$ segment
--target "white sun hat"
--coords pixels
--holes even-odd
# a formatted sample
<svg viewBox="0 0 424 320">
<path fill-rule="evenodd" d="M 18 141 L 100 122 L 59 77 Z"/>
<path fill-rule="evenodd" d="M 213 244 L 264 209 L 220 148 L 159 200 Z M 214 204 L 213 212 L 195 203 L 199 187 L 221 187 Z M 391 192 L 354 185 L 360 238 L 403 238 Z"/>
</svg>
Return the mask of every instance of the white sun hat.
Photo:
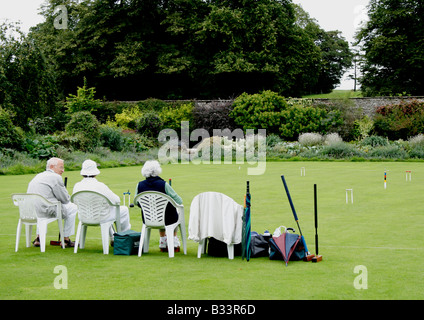
<svg viewBox="0 0 424 320">
<path fill-rule="evenodd" d="M 82 165 L 82 168 L 80 174 L 83 176 L 96 176 L 101 173 L 100 172 L 97 168 L 97 163 L 91 160 L 85 160 Z"/>
</svg>

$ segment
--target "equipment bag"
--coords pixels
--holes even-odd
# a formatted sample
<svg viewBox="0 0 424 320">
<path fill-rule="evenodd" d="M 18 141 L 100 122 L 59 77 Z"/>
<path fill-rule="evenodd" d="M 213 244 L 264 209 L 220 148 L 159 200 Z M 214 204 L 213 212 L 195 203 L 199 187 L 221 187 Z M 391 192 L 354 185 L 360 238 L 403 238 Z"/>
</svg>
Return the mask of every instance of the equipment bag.
<svg viewBox="0 0 424 320">
<path fill-rule="evenodd" d="M 142 233 L 131 230 L 126 231 L 117 233 L 114 234 L 114 242 L 113 249 L 114 255 L 133 255 L 138 254 L 140 237 Z"/>
<path fill-rule="evenodd" d="M 268 257 L 269 255 L 269 244 L 270 234 L 266 235 L 258 234 L 257 232 L 253 231 L 251 233 L 251 241 L 250 245 L 251 255 L 252 258 L 263 257 Z"/>
<path fill-rule="evenodd" d="M 220 257 L 227 257 L 228 255 L 227 244 L 224 242 L 216 239 L 212 237 L 211 236 L 208 240 L 208 248 L 207 252 L 209 256 Z M 241 243 L 237 244 L 234 244 L 234 256 L 241 256 Z"/>
</svg>

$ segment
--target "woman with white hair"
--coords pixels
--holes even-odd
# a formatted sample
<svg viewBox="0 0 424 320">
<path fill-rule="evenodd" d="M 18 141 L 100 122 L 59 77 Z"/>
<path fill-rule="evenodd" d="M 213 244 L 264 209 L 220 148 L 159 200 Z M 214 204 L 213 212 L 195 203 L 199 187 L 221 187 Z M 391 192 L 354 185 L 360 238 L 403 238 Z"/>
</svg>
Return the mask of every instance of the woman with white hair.
<svg viewBox="0 0 424 320">
<path fill-rule="evenodd" d="M 142 175 L 147 179 L 139 182 L 136 188 L 136 194 L 147 191 L 155 191 L 160 192 L 166 194 L 172 198 L 178 204 L 182 204 L 182 200 L 180 196 L 175 192 L 171 186 L 167 183 L 159 176 L 162 172 L 162 169 L 158 161 L 154 160 L 150 160 L 145 162 L 145 163 L 141 170 Z M 165 214 L 165 224 L 168 225 L 174 223 L 178 220 L 178 215 L 176 209 L 169 202 Z M 165 229 L 160 229 L 159 231 L 160 239 L 159 248 L 164 252 L 167 248 L 167 239 Z M 176 231 L 174 231 L 174 247 L 179 248 L 180 244 L 179 240 L 176 235 Z"/>
</svg>

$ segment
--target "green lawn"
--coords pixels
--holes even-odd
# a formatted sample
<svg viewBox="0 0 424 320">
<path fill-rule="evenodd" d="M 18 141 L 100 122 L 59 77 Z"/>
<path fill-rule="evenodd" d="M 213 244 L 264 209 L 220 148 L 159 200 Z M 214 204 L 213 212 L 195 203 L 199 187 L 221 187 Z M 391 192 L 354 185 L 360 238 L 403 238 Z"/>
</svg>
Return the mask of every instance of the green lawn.
<svg viewBox="0 0 424 320">
<path fill-rule="evenodd" d="M 186 223 L 188 227 L 190 202 L 196 194 L 206 191 L 223 192 L 242 204 L 246 186 L 246 180 L 250 180 L 252 199 L 252 230 L 262 233 L 266 229 L 272 231 L 280 225 L 296 227 L 280 176 L 285 175 L 309 250 L 314 252 L 313 183 L 318 187 L 320 254 L 324 255 L 321 263 L 291 262 L 286 267 L 282 261 L 271 261 L 266 258 L 252 259 L 248 262 L 236 256 L 234 260 L 204 256 L 197 258 L 197 243 L 189 239 L 187 257 L 180 251 L 172 260 L 158 250 L 158 232 L 152 232 L 150 251 L 142 256 L 127 256 L 103 255 L 99 228 L 89 228 L 85 248 L 74 254 L 73 250 L 47 246 L 45 253 L 40 253 L 39 248 L 25 248 L 23 231 L 19 251 L 15 253 L 14 249 L 18 212 L 11 200 L 11 193 L 26 192 L 26 187 L 33 175 L 13 176 L 0 176 L 0 206 L 1 218 L 0 245 L 0 264 L 3 270 L 0 274 L 0 299 L 199 299 L 204 300 L 225 299 L 338 299 L 424 299 L 423 270 L 424 237 L 422 229 L 424 222 L 423 196 L 424 192 L 424 168 L 422 163 L 384 162 L 268 162 L 265 175 L 247 176 L 247 165 L 165 165 L 161 176 L 165 179 L 172 178 L 172 185 L 184 200 Z M 133 191 L 137 182 L 141 179 L 140 167 L 102 169 L 98 179 L 107 184 L 119 195 L 128 190 Z M 68 278 L 68 289 L 54 289 L 55 267 L 60 265 L 66 267 Z M 354 289 L 355 277 L 366 275 L 354 272 L 356 266 L 365 266 L 368 289 Z M 130 209 L 132 229 L 139 231 L 142 227 L 139 209 Z M 79 172 L 65 172 L 70 190 L 80 178 Z M 51 224 L 48 231 L 48 241 L 57 238 L 57 225 Z M 346 204 L 345 189 L 354 189 L 354 203 Z M 405 170 L 412 170 L 412 181 L 405 181 Z M 387 169 L 387 190 L 383 186 L 383 177 Z M 300 177 L 301 167 L 306 168 L 306 177 Z"/>
<path fill-rule="evenodd" d="M 361 91 L 345 90 L 334 90 L 330 93 L 326 94 L 316 94 L 303 96 L 302 98 L 317 99 L 346 99 L 353 98 L 362 97 L 362 95 Z"/>
</svg>

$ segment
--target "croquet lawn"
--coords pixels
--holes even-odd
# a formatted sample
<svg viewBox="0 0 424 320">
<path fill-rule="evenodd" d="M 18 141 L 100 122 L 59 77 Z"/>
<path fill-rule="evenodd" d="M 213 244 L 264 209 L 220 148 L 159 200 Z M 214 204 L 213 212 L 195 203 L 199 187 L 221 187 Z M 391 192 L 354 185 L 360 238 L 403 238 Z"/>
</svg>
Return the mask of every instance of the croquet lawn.
<svg viewBox="0 0 424 320">
<path fill-rule="evenodd" d="M 172 178 L 172 186 L 184 200 L 187 229 L 190 213 L 190 204 L 195 195 L 207 191 L 223 192 L 243 205 L 246 181 L 250 181 L 252 200 L 252 231 L 263 233 L 266 229 L 272 232 L 280 225 L 297 228 L 280 176 L 285 176 L 309 251 L 315 253 L 313 185 L 318 184 L 319 252 L 324 260 L 318 263 L 291 261 L 287 266 L 281 261 L 272 261 L 265 257 L 242 260 L 240 256 L 232 260 L 205 255 L 197 259 L 197 242 L 188 239 L 188 255 L 178 252 L 172 260 L 158 249 L 158 232 L 152 231 L 149 252 L 141 256 L 114 256 L 112 247 L 109 255 L 102 255 L 100 228 L 88 227 L 86 247 L 74 254 L 73 250 L 47 245 L 45 254 L 35 247 L 25 248 L 25 228 L 21 235 L 19 251 L 14 252 L 19 210 L 12 203 L 11 194 L 26 192 L 27 185 L 34 175 L 0 176 L 0 267 L 0 299 L 64 299 L 223 300 L 323 299 L 330 300 L 383 300 L 424 299 L 423 267 L 424 263 L 424 164 L 416 162 L 267 162 L 264 175 L 252 176 L 247 174 L 248 164 L 170 164 L 163 166 L 162 179 Z M 142 179 L 140 167 L 101 169 L 98 180 L 105 182 L 118 196 L 129 190 L 133 194 L 137 182 Z M 132 230 L 140 231 L 142 226 L 139 208 L 130 208 Z M 79 172 L 65 172 L 63 176 L 68 176 L 68 190 L 72 191 L 73 185 L 81 179 Z M 48 229 L 47 242 L 57 239 L 58 225 L 52 222 Z M 346 204 L 346 189 L 353 189 L 353 204 L 350 197 Z M 384 188 L 384 175 L 387 171 L 387 189 Z M 412 170 L 410 182 L 405 174 Z M 67 288 L 63 287 L 65 275 L 67 280 Z M 301 176 L 302 167 L 306 174 Z"/>
</svg>

